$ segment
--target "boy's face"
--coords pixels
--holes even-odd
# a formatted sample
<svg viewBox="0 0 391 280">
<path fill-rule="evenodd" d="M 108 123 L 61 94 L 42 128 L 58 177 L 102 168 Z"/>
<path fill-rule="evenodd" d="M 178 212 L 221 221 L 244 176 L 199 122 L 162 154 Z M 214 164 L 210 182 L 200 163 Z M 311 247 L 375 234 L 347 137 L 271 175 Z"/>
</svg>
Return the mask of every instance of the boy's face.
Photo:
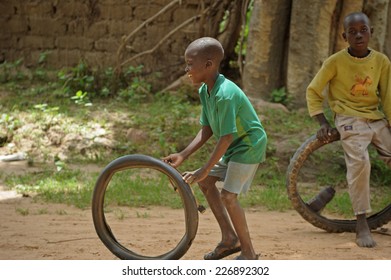
<svg viewBox="0 0 391 280">
<path fill-rule="evenodd" d="M 208 76 L 208 70 L 210 65 L 210 61 L 205 59 L 200 55 L 198 54 L 197 50 L 193 50 L 189 49 L 191 50 L 186 50 L 185 55 L 186 66 L 185 71 L 194 84 L 198 84 L 206 81 Z"/>
<path fill-rule="evenodd" d="M 367 54 L 369 41 L 372 33 L 372 29 L 370 28 L 368 19 L 362 15 L 353 16 L 345 22 L 344 31 L 342 35 L 344 39 L 348 42 L 350 50 L 352 54 L 359 57 Z"/>
</svg>

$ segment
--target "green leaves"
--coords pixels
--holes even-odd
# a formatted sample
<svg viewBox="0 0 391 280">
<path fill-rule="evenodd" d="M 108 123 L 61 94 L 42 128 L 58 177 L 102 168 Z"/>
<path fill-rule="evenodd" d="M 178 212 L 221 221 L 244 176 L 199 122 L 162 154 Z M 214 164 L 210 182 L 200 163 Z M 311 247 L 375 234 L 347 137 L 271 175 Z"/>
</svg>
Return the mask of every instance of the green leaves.
<svg viewBox="0 0 391 280">
<path fill-rule="evenodd" d="M 92 106 L 92 104 L 93 103 L 89 102 L 88 96 L 88 92 L 84 92 L 80 90 L 78 91 L 77 91 L 75 95 L 70 98 L 73 100 L 74 100 L 75 104 L 82 105 L 87 106 L 85 107 Z"/>
</svg>

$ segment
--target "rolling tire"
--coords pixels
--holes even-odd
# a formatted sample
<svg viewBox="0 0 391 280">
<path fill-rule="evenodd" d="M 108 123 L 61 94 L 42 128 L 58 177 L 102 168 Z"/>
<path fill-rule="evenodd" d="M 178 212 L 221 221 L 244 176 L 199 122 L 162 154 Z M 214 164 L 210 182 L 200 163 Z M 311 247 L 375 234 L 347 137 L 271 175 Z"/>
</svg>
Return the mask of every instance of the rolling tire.
<svg viewBox="0 0 391 280">
<path fill-rule="evenodd" d="M 127 155 L 114 160 L 110 163 L 101 171 L 94 188 L 92 200 L 92 215 L 95 229 L 99 237 L 106 247 L 116 256 L 121 259 L 136 260 L 161 259 L 173 260 L 181 258 L 189 249 L 196 235 L 198 227 L 198 215 L 196 201 L 189 185 L 183 181 L 181 174 L 177 170 L 161 160 L 145 155 L 135 154 L 133 155 Z M 126 248 L 117 241 L 106 220 L 104 212 L 104 203 L 106 190 L 112 177 L 116 172 L 134 168 L 149 168 L 157 170 L 161 172 L 167 176 L 181 197 L 184 208 L 185 216 L 185 232 L 182 238 L 176 246 L 168 252 L 160 255 L 151 257 L 138 254 Z"/>
<path fill-rule="evenodd" d="M 313 225 L 328 232 L 338 233 L 341 232 L 356 232 L 356 220 L 350 220 L 330 219 L 315 211 L 310 208 L 300 195 L 297 182 L 301 168 L 308 157 L 316 150 L 329 143 L 339 140 L 339 133 L 335 130 L 330 141 L 326 143 L 319 141 L 315 135 L 309 138 L 299 147 L 290 161 L 287 171 L 286 185 L 289 198 L 295 210 L 307 221 Z M 370 229 L 376 229 L 387 223 L 391 220 L 391 203 L 388 206 L 368 217 L 367 219 Z"/>
</svg>

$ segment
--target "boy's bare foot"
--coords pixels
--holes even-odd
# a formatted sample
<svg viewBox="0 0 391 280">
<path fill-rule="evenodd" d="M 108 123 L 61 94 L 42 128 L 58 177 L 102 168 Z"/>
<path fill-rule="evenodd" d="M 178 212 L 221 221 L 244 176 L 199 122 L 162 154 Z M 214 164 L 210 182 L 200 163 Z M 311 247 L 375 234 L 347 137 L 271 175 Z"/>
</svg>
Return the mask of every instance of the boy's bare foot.
<svg viewBox="0 0 391 280">
<path fill-rule="evenodd" d="M 356 236 L 356 242 L 359 247 L 364 247 L 371 248 L 376 246 L 376 243 L 373 238 L 366 219 L 366 214 L 361 214 L 363 215 L 357 215 Z"/>
</svg>

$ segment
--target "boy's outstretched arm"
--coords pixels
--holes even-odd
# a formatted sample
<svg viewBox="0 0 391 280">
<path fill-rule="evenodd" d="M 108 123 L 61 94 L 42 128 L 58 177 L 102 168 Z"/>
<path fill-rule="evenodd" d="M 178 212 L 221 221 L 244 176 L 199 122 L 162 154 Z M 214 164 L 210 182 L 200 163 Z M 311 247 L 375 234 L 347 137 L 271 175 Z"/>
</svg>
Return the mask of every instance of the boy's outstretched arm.
<svg viewBox="0 0 391 280">
<path fill-rule="evenodd" d="M 317 132 L 317 138 L 322 141 L 326 142 L 330 141 L 332 133 L 332 128 L 323 113 L 313 116 L 317 119 L 318 123 L 319 121 L 320 128 Z"/>
<path fill-rule="evenodd" d="M 211 126 L 203 126 L 192 141 L 185 149 L 178 153 L 170 154 L 170 155 L 163 158 L 162 160 L 168 163 L 172 166 L 176 168 L 177 167 L 186 159 L 192 154 L 205 144 L 209 138 L 213 135 L 213 133 L 210 127 Z"/>
<path fill-rule="evenodd" d="M 233 140 L 233 136 L 232 134 L 229 134 L 222 136 L 218 141 L 214 150 L 208 161 L 204 166 L 197 170 L 193 172 L 188 172 L 184 173 L 183 179 L 189 184 L 196 183 L 200 181 L 201 181 L 207 177 L 210 171 L 214 166 L 221 158 L 225 153 L 232 142 Z"/>
</svg>

